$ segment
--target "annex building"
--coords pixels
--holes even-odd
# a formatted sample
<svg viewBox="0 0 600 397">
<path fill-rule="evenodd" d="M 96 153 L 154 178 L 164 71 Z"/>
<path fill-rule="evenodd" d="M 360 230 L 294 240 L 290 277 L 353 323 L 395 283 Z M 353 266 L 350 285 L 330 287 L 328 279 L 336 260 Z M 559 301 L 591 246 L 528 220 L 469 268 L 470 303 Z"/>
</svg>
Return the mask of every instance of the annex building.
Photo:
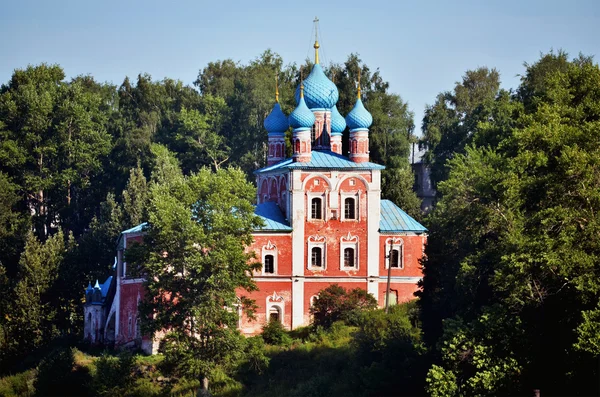
<svg viewBox="0 0 600 397">
<path fill-rule="evenodd" d="M 255 171 L 257 188 L 256 214 L 264 220 L 264 226 L 254 232 L 254 243 L 248 248 L 255 251 L 264 266 L 253 275 L 259 290 L 245 294 L 258 304 L 255 321 L 240 316 L 239 329 L 247 335 L 259 333 L 266 321 L 280 321 L 288 329 L 310 324 L 310 306 L 320 291 L 334 283 L 348 289 L 359 287 L 368 291 L 384 306 L 388 298 L 392 304 L 412 299 L 422 275 L 419 261 L 423 254 L 426 241 L 426 229 L 391 201 L 381 199 L 381 172 L 385 167 L 369 162 L 369 131 L 373 118 L 361 101 L 360 81 L 355 106 L 345 118 L 337 111 L 338 91 L 334 83 L 328 79 L 319 63 L 319 43 L 315 41 L 315 64 L 309 76 L 298 86 L 295 94 L 297 106 L 288 117 L 282 111 L 276 94 L 276 103 L 264 123 L 268 138 L 268 162 L 266 167 Z M 129 277 L 123 254 L 132 241 L 143 241 L 143 224 L 123 232 L 118 240 L 117 257 L 113 274 L 105 282 L 86 289 L 84 337 L 91 342 L 124 346 L 136 344 L 150 352 L 157 343 L 139 333 L 137 307 L 144 294 L 143 279 Z M 292 127 L 292 158 L 285 158 L 285 132 Z M 342 154 L 342 134 L 349 129 L 349 156 Z M 391 274 L 389 297 L 387 292 L 388 270 Z"/>
</svg>

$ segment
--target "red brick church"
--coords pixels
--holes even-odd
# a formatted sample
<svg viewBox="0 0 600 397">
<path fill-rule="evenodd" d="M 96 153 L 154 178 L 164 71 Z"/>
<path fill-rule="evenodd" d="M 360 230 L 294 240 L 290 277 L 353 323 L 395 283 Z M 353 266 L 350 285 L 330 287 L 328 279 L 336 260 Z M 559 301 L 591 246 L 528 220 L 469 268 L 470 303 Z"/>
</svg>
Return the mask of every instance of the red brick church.
<svg viewBox="0 0 600 397">
<path fill-rule="evenodd" d="M 256 214 L 264 220 L 264 226 L 254 232 L 254 243 L 248 248 L 255 251 L 264 266 L 253 275 L 259 289 L 249 295 L 258 305 L 255 320 L 240 317 L 239 329 L 246 334 L 256 334 L 268 320 L 281 321 L 287 329 L 310 324 L 309 308 L 320 291 L 334 283 L 349 289 L 361 287 L 377 298 L 380 307 L 386 304 L 388 271 L 391 266 L 390 304 L 411 300 L 422 275 L 419 260 L 423 254 L 426 238 L 426 229 L 391 201 L 381 199 L 381 173 L 383 166 L 369 162 L 369 128 L 374 120 L 361 101 L 360 82 L 355 106 L 345 118 L 337 111 L 338 91 L 334 83 L 326 77 L 319 63 L 319 44 L 315 41 L 315 64 L 310 74 L 296 89 L 297 106 L 288 117 L 282 112 L 276 93 L 276 104 L 264 123 L 268 136 L 268 163 L 266 167 L 255 171 L 257 187 Z M 121 346 L 137 344 L 150 352 L 157 344 L 139 334 L 137 307 L 143 295 L 143 279 L 129 278 L 123 252 L 132 241 L 142 241 L 143 224 L 122 233 L 118 242 L 118 253 L 113 275 L 103 284 L 89 285 L 86 292 L 84 337 L 93 343 L 106 343 Z M 285 132 L 292 127 L 292 158 L 285 158 Z M 349 157 L 342 155 L 342 135 L 347 127 L 349 131 Z"/>
</svg>

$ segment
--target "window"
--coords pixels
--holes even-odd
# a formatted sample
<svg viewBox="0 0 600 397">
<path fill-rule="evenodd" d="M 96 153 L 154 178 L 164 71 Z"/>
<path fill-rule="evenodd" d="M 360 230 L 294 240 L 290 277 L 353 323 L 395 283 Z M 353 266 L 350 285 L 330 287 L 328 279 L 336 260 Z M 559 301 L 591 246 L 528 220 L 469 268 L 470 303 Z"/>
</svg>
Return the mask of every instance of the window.
<svg viewBox="0 0 600 397">
<path fill-rule="evenodd" d="M 355 203 L 355 199 L 353 198 L 345 198 L 344 203 L 344 215 L 345 219 L 356 219 L 355 215 L 355 208 L 356 210 Z"/>
<path fill-rule="evenodd" d="M 322 267 L 322 248 L 320 247 L 313 247 L 311 250 L 311 266 L 316 267 Z"/>
<path fill-rule="evenodd" d="M 269 322 L 279 322 L 281 321 L 281 317 L 279 308 L 276 306 L 271 306 L 270 310 L 269 311 Z"/>
<path fill-rule="evenodd" d="M 400 256 L 401 258 L 400 252 L 402 249 L 401 245 L 400 247 L 391 250 L 390 263 L 391 268 L 400 268 Z"/>
<path fill-rule="evenodd" d="M 354 267 L 355 265 L 355 250 L 352 248 L 345 248 L 344 251 L 344 266 L 347 267 Z"/>
<path fill-rule="evenodd" d="M 262 274 L 265 275 L 277 274 L 277 259 L 278 253 L 277 246 L 269 240 L 266 245 L 262 246 L 262 264 L 263 262 Z"/>
<path fill-rule="evenodd" d="M 348 235 L 341 237 L 340 242 L 340 269 L 343 270 L 354 271 L 358 270 L 359 266 L 358 256 L 359 248 L 359 241 L 358 236 L 348 233 Z"/>
<path fill-rule="evenodd" d="M 385 260 L 386 270 L 389 266 L 393 269 L 404 269 L 404 255 L 403 248 L 404 250 L 403 241 L 401 238 L 387 238 L 385 246 Z"/>
<path fill-rule="evenodd" d="M 322 219 L 322 199 L 320 198 L 312 198 L 311 203 L 311 218 L 314 219 Z"/>
<path fill-rule="evenodd" d="M 270 255 L 265 255 L 264 262 L 264 273 L 274 274 L 274 256 L 269 254 Z"/>
</svg>

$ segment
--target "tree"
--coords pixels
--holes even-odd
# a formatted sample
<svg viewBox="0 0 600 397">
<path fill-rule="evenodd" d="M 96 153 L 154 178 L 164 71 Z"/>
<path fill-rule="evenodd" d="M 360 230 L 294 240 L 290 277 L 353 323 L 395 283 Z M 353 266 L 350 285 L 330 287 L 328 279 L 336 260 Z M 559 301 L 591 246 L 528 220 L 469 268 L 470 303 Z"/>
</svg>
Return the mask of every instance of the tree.
<svg viewBox="0 0 600 397">
<path fill-rule="evenodd" d="M 350 323 L 356 323 L 361 311 L 373 309 L 377 307 L 377 302 L 375 298 L 363 289 L 357 288 L 348 291 L 337 284 L 333 284 L 328 287 L 320 291 L 310 311 L 313 316 L 313 325 L 328 328 L 336 321 L 344 321 Z"/>
<path fill-rule="evenodd" d="M 463 77 L 462 82 L 457 82 L 453 91 L 440 93 L 434 104 L 426 108 L 422 126 L 423 137 L 420 144 L 426 149 L 424 160 L 431 168 L 431 178 L 434 186 L 448 177 L 447 161 L 453 158 L 456 154 L 464 153 L 465 148 L 470 143 L 479 123 L 489 119 L 489 108 L 498 94 L 500 85 L 498 70 L 482 67 L 475 70 L 467 71 Z"/>
<path fill-rule="evenodd" d="M 536 76 L 538 89 L 526 101 L 518 95 L 512 99 L 516 104 L 496 100 L 499 123 L 492 119 L 478 126 L 481 136 L 491 136 L 490 131 L 502 131 L 496 145 L 476 138 L 474 143 L 448 161 L 449 178 L 439 184 L 442 197 L 431 218 L 420 304 L 422 308 L 425 336 L 430 346 L 436 346 L 437 362 L 429 369 L 429 392 L 445 390 L 447 395 L 480 395 L 521 394 L 537 388 L 550 395 L 597 393 L 597 352 L 592 341 L 598 337 L 597 303 L 600 298 L 599 267 L 600 184 L 599 173 L 600 68 L 587 57 L 580 56 L 564 67 L 559 61 L 555 70 L 547 70 L 547 57 L 528 67 L 521 89 Z"/>
<path fill-rule="evenodd" d="M 124 214 L 126 218 L 125 225 L 126 228 L 130 228 L 139 225 L 147 220 L 148 190 L 146 179 L 139 164 L 138 167 L 131 169 L 128 183 L 126 188 L 123 192 L 123 206 Z"/>
<path fill-rule="evenodd" d="M 251 202 L 255 194 L 254 188 L 246 182 L 243 173 L 236 169 L 221 169 L 214 173 L 205 168 L 196 174 L 164 184 L 154 183 L 150 192 L 149 225 L 141 254 L 136 263 L 142 264 L 146 277 L 147 298 L 141 306 L 142 320 L 150 319 L 143 324 L 145 332 L 168 331 L 160 346 L 166 361 L 177 374 L 202 379 L 205 389 L 218 366 L 226 365 L 236 353 L 242 341 L 237 326 L 237 311 L 233 308 L 240 304 L 248 307 L 250 302 L 235 293 L 241 289 L 256 289 L 250 275 L 255 265 L 248 264 L 254 255 L 244 250 L 252 241 L 252 231 L 260 224 Z"/>
</svg>

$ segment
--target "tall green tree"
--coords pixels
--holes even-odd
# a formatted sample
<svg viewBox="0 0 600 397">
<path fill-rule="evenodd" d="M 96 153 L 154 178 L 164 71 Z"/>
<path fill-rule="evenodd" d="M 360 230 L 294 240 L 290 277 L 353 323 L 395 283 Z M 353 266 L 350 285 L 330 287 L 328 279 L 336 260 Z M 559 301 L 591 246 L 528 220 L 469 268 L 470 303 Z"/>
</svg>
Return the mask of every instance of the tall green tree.
<svg viewBox="0 0 600 397">
<path fill-rule="evenodd" d="M 422 126 L 423 137 L 420 144 L 427 150 L 424 157 L 425 162 L 431 167 L 431 178 L 434 186 L 448 177 L 447 161 L 451 159 L 457 154 L 464 153 L 466 147 L 470 144 L 480 122 L 488 121 L 490 114 L 490 109 L 500 89 L 500 76 L 497 70 L 483 67 L 466 72 L 461 82 L 457 82 L 453 90 L 441 93 L 437 97 L 435 103 L 426 108 Z"/>
<path fill-rule="evenodd" d="M 220 169 L 215 173 L 203 168 L 198 173 L 163 184 L 153 184 L 150 197 L 149 226 L 138 260 L 146 274 L 147 297 L 142 306 L 142 319 L 153 319 L 144 323 L 144 330 L 152 333 L 163 330 L 167 332 L 160 348 L 165 355 L 165 360 L 175 373 L 202 380 L 205 389 L 219 366 L 227 365 L 240 346 L 241 337 L 237 328 L 238 316 L 236 306 L 249 304 L 245 298 L 237 296 L 239 289 L 253 290 L 255 286 L 250 276 L 253 265 L 249 264 L 254 255 L 244 250 L 252 241 L 252 230 L 259 225 L 259 218 L 255 216 L 251 202 L 256 190 L 246 181 L 243 173 L 236 169 Z"/>
<path fill-rule="evenodd" d="M 546 56 L 539 63 L 529 66 L 521 89 L 537 75 L 539 88 L 527 101 L 517 94 L 512 107 L 503 102 L 495 114 L 517 116 L 512 125 L 504 119 L 496 126 L 493 120 L 479 126 L 483 136 L 491 136 L 490 131 L 502 131 L 501 140 L 495 145 L 471 145 L 448 162 L 449 178 L 438 185 L 443 195 L 430 221 L 430 233 L 426 254 L 421 302 L 425 335 L 431 346 L 437 346 L 438 360 L 428 373 L 429 392 L 438 395 L 481 395 L 522 394 L 538 388 L 548 395 L 597 394 L 598 352 L 593 346 L 598 337 L 597 303 L 600 299 L 599 268 L 600 182 L 598 175 L 600 160 L 600 68 L 587 57 L 580 57 L 549 70 Z"/>
</svg>

